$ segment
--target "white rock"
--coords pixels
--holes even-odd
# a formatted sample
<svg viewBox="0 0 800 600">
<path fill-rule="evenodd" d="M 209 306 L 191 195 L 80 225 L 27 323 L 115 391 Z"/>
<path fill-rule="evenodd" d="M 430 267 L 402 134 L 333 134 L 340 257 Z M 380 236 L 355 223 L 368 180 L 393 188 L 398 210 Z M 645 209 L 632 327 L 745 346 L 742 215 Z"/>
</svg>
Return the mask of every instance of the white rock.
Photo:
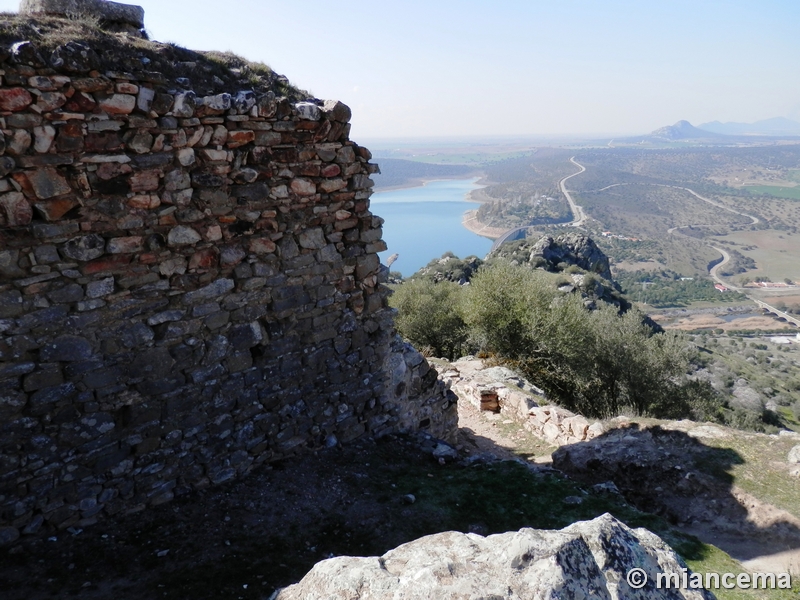
<svg viewBox="0 0 800 600">
<path fill-rule="evenodd" d="M 320 598 L 335 600 L 399 599 L 422 600 L 453 598 L 503 598 L 509 600 L 572 598 L 658 600 L 680 598 L 696 600 L 714 598 L 711 594 L 695 590 L 655 589 L 656 576 L 660 573 L 677 573 L 682 576 L 684 563 L 659 537 L 644 529 L 631 530 L 608 513 L 591 521 L 576 523 L 560 531 L 526 529 L 484 537 L 472 533 L 447 532 L 428 536 L 400 546 L 379 558 L 337 557 L 320 562 L 298 583 L 278 592 L 275 600 L 304 600 Z M 626 575 L 633 568 L 644 569 L 649 581 L 641 590 L 627 585 Z"/>
</svg>

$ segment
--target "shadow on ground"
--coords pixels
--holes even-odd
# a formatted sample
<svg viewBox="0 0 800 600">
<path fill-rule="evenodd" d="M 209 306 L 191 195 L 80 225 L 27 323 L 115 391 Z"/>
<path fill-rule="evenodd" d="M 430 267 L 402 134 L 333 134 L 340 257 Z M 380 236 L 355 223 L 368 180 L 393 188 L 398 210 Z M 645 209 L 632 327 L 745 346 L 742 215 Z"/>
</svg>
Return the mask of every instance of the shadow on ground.
<svg viewBox="0 0 800 600">
<path fill-rule="evenodd" d="M 316 562 L 333 555 L 376 555 L 421 536 L 447 530 L 472 531 L 483 535 L 529 527 L 555 529 L 609 512 L 633 527 L 643 526 L 662 534 L 670 532 L 665 519 L 635 510 L 617 494 L 592 491 L 550 470 L 518 461 L 492 459 L 487 455 L 508 456 L 508 450 L 494 445 L 491 440 L 472 435 L 475 447 L 469 460 L 442 464 L 410 438 L 393 436 L 320 451 L 262 467 L 243 480 L 192 493 L 168 504 L 79 531 L 51 532 L 45 537 L 25 541 L 10 554 L 4 549 L 0 563 L 0 585 L 6 599 L 85 598 L 265 598 L 276 588 L 299 581 Z M 644 477 L 649 485 L 657 483 L 635 463 L 620 478 L 593 463 L 597 480 L 618 480 L 633 502 L 659 512 L 658 504 L 647 504 L 648 495 L 635 496 L 629 483 Z M 691 538 L 667 537 L 689 559 L 700 559 L 705 547 Z M 641 432 L 630 431 L 624 443 L 635 452 Z M 737 456 L 720 454 L 718 465 L 721 475 Z M 681 475 L 663 483 L 676 487 Z"/>
<path fill-rule="evenodd" d="M 737 489 L 733 484 L 732 468 L 745 460 L 734 449 L 709 446 L 682 431 L 667 430 L 657 426 L 644 428 L 633 424 L 626 428 L 613 430 L 592 440 L 562 447 L 553 453 L 553 466 L 581 483 L 592 485 L 612 481 L 629 503 L 644 511 L 661 516 L 671 524 L 694 533 L 704 541 L 718 546 L 739 560 L 744 561 L 767 555 L 800 549 L 800 520 Z"/>
</svg>

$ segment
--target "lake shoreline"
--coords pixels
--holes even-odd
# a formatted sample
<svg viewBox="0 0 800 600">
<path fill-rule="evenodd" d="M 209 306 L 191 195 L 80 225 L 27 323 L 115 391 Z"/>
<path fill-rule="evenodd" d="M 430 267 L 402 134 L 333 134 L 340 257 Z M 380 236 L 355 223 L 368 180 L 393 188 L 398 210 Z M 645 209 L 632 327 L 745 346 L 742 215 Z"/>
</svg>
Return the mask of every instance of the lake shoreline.
<svg viewBox="0 0 800 600">
<path fill-rule="evenodd" d="M 484 224 L 477 219 L 477 210 L 468 210 L 462 216 L 461 225 L 469 231 L 482 237 L 492 240 L 499 238 L 507 229 L 494 227 Z M 373 188 L 373 193 L 379 193 L 424 187 L 430 183 L 440 181 L 464 181 L 475 178 L 458 178 L 421 178 L 413 180 L 413 183 L 402 185 L 377 188 Z M 482 192 L 483 187 L 467 192 L 464 199 L 467 202 L 482 204 L 490 199 Z M 485 186 L 485 184 L 478 183 L 484 178 L 479 178 L 476 182 L 476 184 Z"/>
<path fill-rule="evenodd" d="M 486 201 L 473 198 L 473 193 L 478 192 L 490 184 L 485 177 L 476 175 L 469 177 L 448 177 L 426 178 L 415 178 L 404 184 L 389 186 L 373 187 L 373 193 L 379 193 L 417 188 L 425 186 L 432 182 L 443 181 L 463 181 L 476 179 L 476 185 L 480 185 L 481 187 L 466 194 L 465 201 L 470 202 L 482 203 Z"/>
<path fill-rule="evenodd" d="M 467 201 L 469 192 L 474 191 L 478 177 L 426 180 L 422 186 L 392 190 L 379 190 L 373 195 L 370 210 L 385 219 L 383 238 L 387 245 L 387 250 L 379 254 L 383 260 L 396 252 L 400 257 L 393 267 L 408 276 L 445 252 L 451 252 L 460 256 L 478 255 L 482 256 L 489 251 L 493 237 L 481 226 L 465 223 L 474 204 Z"/>
<path fill-rule="evenodd" d="M 493 227 L 483 224 L 477 217 L 477 210 L 469 210 L 464 213 L 462 217 L 462 226 L 477 235 L 493 240 L 497 239 L 505 233 L 508 229 Z"/>
</svg>

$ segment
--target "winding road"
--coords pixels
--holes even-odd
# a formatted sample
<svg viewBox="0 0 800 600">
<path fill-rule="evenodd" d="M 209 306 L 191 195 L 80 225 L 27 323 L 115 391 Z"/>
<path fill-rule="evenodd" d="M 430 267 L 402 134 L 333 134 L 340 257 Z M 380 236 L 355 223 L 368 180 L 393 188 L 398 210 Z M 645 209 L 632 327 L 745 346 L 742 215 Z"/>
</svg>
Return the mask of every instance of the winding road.
<svg viewBox="0 0 800 600">
<path fill-rule="evenodd" d="M 569 191 L 566 189 L 565 182 L 569 179 L 582 173 L 587 169 L 576 161 L 574 156 L 569 160 L 581 170 L 563 178 L 559 182 L 559 187 L 567 200 L 574 218 L 572 222 L 564 223 L 565 226 L 581 227 L 586 219 L 586 216 L 582 208 L 575 203 Z M 508 230 L 495 240 L 489 252 L 490 253 L 508 241 L 524 238 L 524 232 L 531 226 L 523 226 Z"/>
<path fill-rule="evenodd" d="M 561 179 L 559 183 L 559 187 L 569 203 L 574 219 L 569 225 L 576 227 L 581 227 L 586 219 L 586 216 L 582 208 L 575 203 L 570 193 L 566 188 L 566 181 L 586 171 L 585 167 L 577 162 L 574 156 L 569 159 L 576 166 L 581 170 Z"/>
</svg>

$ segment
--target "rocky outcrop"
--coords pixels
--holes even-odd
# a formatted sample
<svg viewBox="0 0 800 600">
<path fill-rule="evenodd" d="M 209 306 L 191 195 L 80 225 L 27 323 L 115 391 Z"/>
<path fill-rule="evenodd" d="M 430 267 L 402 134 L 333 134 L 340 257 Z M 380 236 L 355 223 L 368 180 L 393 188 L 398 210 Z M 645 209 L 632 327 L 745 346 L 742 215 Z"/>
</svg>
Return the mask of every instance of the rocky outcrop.
<svg viewBox="0 0 800 600">
<path fill-rule="evenodd" d="M 597 274 L 609 281 L 613 281 L 608 257 L 600 250 L 592 239 L 585 235 L 577 233 L 567 233 L 555 237 L 545 236 L 535 241 L 528 239 L 510 243 L 497 248 L 486 258 L 500 257 L 515 261 L 521 264 L 528 264 L 535 268 L 540 267 L 553 272 L 562 271 L 566 265 L 575 265 L 588 272 Z"/>
<path fill-rule="evenodd" d="M 125 27 L 135 30 L 140 30 L 144 28 L 144 12 L 143 7 L 104 0 L 21 0 L 19 10 L 22 15 L 45 15 L 69 17 L 94 17 L 107 24 Z"/>
<path fill-rule="evenodd" d="M 400 598 L 408 600 L 423 600 L 453 598 L 492 598 L 514 600 L 577 598 L 648 600 L 684 598 L 694 600 L 715 598 L 710 592 L 684 589 L 656 589 L 657 576 L 674 574 L 682 581 L 687 566 L 658 536 L 644 529 L 632 530 L 608 513 L 591 521 L 576 523 L 559 531 L 527 529 L 484 537 L 473 533 L 446 532 L 425 537 L 398 547 L 379 557 L 337 557 L 318 563 L 299 583 L 278 592 L 274 600 L 304 600 L 320 598 L 331 600 L 356 600 Z M 642 569 L 648 582 L 640 590 L 630 586 L 626 575 L 634 568 Z"/>
<path fill-rule="evenodd" d="M 431 366 L 421 353 L 397 335 L 391 345 L 391 351 L 384 365 L 384 370 L 388 377 L 385 393 L 382 400 L 383 412 L 373 418 L 369 425 L 370 430 L 375 436 L 391 431 L 410 433 L 418 431 L 424 431 L 453 445 L 456 441 L 458 431 L 457 396 L 450 390 L 446 379 L 439 376 L 437 370 Z"/>
<path fill-rule="evenodd" d="M 622 425 L 592 440 L 558 448 L 552 455 L 554 468 L 585 484 L 594 485 L 612 482 L 626 500 L 641 510 L 660 515 L 677 525 L 706 528 L 718 534 L 750 535 L 773 541 L 774 548 L 797 548 L 800 541 L 800 520 L 785 511 L 766 504 L 733 485 L 729 479 L 711 474 L 707 466 L 713 464 L 716 473 L 728 472 L 744 460 L 735 452 L 705 445 L 698 440 L 731 437 L 724 428 L 713 425 L 681 421 L 670 423 L 666 426 L 639 427 L 620 418 L 611 425 Z"/>
<path fill-rule="evenodd" d="M 587 236 L 575 233 L 568 233 L 553 238 L 548 236 L 542 238 L 534 244 L 531 253 L 531 257 L 540 256 L 555 267 L 561 263 L 574 264 L 587 271 L 595 273 L 610 281 L 612 277 L 608 258 L 597 246 L 593 240 Z"/>
</svg>

